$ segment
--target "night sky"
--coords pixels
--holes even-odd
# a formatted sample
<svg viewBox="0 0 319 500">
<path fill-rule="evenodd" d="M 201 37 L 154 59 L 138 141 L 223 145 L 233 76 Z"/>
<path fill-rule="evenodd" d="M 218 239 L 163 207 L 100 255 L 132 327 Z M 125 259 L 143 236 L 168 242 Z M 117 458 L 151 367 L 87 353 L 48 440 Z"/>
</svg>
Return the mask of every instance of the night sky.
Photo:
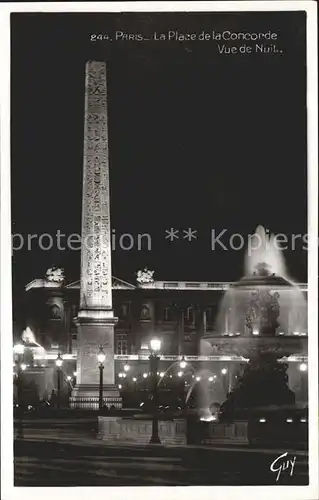
<svg viewBox="0 0 319 500">
<path fill-rule="evenodd" d="M 12 220 L 14 233 L 50 233 L 53 237 L 58 229 L 66 235 L 81 231 L 82 159 L 85 62 L 90 59 L 108 61 L 109 132 L 112 226 L 118 235 L 124 232 L 133 234 L 148 232 L 152 237 L 152 252 L 114 250 L 112 254 L 113 275 L 132 281 L 136 270 L 146 265 L 155 270 L 156 279 L 173 280 L 237 280 L 243 273 L 244 252 L 212 251 L 210 241 L 211 229 L 249 234 L 261 223 L 272 232 L 307 233 L 307 219 L 305 51 L 305 17 L 303 12 L 277 13 L 239 14 L 98 14 L 12 14 Z M 90 34 L 123 31 L 148 35 L 170 29 L 192 32 L 232 30 L 237 31 L 272 31 L 278 33 L 283 54 L 220 55 L 215 42 L 98 41 L 90 43 Z M 35 277 L 43 277 L 46 269 L 54 264 L 63 266 L 69 282 L 80 277 L 80 251 L 39 251 L 35 241 L 32 251 L 22 250 L 15 252 L 13 260 L 14 291 Z M 307 281 L 306 254 L 299 244 L 297 251 L 284 253 L 290 273 L 296 280 Z M 172 227 L 180 230 L 190 228 L 198 230 L 196 241 L 167 242 L 164 238 L 165 230 Z"/>
</svg>

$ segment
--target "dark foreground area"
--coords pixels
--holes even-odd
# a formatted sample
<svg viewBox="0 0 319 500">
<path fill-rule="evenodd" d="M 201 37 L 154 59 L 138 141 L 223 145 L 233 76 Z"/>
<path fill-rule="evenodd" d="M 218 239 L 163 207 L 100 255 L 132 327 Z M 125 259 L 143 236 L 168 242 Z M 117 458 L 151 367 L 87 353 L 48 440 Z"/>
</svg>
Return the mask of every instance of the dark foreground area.
<svg viewBox="0 0 319 500">
<path fill-rule="evenodd" d="M 79 426 L 57 427 L 51 423 L 39 429 L 29 426 L 24 429 L 24 437 L 15 439 L 15 486 L 127 486 L 182 485 L 308 485 L 308 457 L 305 451 L 296 452 L 288 449 L 265 449 L 229 446 L 182 446 L 166 447 L 159 445 L 131 445 L 107 444 L 95 438 L 93 430 L 89 433 Z M 278 460 L 273 467 L 276 471 L 270 471 L 271 463 L 286 452 L 289 454 Z M 283 467 L 288 460 L 295 461 L 294 466 Z M 281 472 L 278 477 L 280 466 Z"/>
</svg>

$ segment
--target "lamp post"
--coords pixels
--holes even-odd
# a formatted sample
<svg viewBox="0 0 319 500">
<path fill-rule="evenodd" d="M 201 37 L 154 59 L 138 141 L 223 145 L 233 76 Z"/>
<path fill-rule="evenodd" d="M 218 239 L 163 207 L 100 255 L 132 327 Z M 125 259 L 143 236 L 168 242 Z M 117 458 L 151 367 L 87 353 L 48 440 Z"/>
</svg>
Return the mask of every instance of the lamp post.
<svg viewBox="0 0 319 500">
<path fill-rule="evenodd" d="M 161 444 L 161 442 L 158 433 L 158 418 L 157 413 L 158 401 L 157 378 L 158 364 L 159 358 L 157 354 L 160 350 L 161 346 L 161 341 L 155 338 L 150 341 L 150 347 L 151 353 L 150 358 L 150 367 L 152 383 L 153 407 L 152 430 L 152 435 L 150 439 L 150 444 Z"/>
<path fill-rule="evenodd" d="M 102 346 L 100 346 L 99 351 L 97 355 L 97 357 L 99 365 L 99 410 L 101 410 L 103 406 L 103 378 L 104 362 L 106 357 L 104 352 L 103 351 Z"/>
<path fill-rule="evenodd" d="M 57 371 L 57 407 L 59 410 L 60 406 L 61 386 L 61 369 L 63 362 L 63 360 L 61 356 L 61 353 L 58 353 L 58 356 L 55 362 L 56 363 Z"/>
<path fill-rule="evenodd" d="M 185 369 L 187 365 L 187 361 L 186 363 L 184 356 L 182 356 L 181 360 L 179 364 L 179 365 L 181 369 Z"/>
</svg>

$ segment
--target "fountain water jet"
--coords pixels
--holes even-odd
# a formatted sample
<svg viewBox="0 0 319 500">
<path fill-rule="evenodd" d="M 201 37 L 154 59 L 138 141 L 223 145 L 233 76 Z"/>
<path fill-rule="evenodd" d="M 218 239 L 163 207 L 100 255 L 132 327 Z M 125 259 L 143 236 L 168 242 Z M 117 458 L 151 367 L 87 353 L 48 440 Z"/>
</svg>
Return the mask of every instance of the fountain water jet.
<svg viewBox="0 0 319 500">
<path fill-rule="evenodd" d="M 231 287 L 226 293 L 222 301 L 217 320 L 217 330 L 220 335 L 227 334 L 240 335 L 260 335 L 273 336 L 277 333 L 289 334 L 307 332 L 307 309 L 305 299 L 299 287 L 289 278 L 282 253 L 277 244 L 274 235 L 268 235 L 262 226 L 258 226 L 255 234 L 259 245 L 247 250 L 245 261 L 245 276 Z"/>
<path fill-rule="evenodd" d="M 268 234 L 262 225 L 258 225 L 254 234 L 250 240 L 250 244 L 246 252 L 245 261 L 245 275 L 253 275 L 256 270 L 261 263 L 266 263 L 271 272 L 283 277 L 287 278 L 287 271 L 283 255 L 281 250 L 278 246 L 275 235 Z M 256 245 L 252 245 L 255 237 Z"/>
</svg>

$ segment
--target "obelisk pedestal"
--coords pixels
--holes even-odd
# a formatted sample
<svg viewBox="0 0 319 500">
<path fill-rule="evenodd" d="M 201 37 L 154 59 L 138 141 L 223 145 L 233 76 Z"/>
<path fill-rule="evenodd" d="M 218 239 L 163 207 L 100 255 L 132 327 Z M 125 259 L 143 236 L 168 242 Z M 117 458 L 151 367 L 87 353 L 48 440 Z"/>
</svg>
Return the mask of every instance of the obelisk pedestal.
<svg viewBox="0 0 319 500">
<path fill-rule="evenodd" d="M 81 268 L 80 307 L 77 319 L 78 332 L 77 339 L 77 383 L 72 392 L 71 407 L 78 408 L 97 409 L 99 404 L 99 373 L 97 355 L 101 346 L 106 356 L 104 367 L 103 401 L 107 407 L 121 407 L 121 399 L 115 383 L 114 366 L 114 327 L 117 321 L 113 314 L 112 303 L 111 241 L 110 234 L 110 210 L 108 148 L 106 66 L 105 62 L 88 61 L 86 65 L 85 95 L 84 146 L 83 175 Z"/>
</svg>

